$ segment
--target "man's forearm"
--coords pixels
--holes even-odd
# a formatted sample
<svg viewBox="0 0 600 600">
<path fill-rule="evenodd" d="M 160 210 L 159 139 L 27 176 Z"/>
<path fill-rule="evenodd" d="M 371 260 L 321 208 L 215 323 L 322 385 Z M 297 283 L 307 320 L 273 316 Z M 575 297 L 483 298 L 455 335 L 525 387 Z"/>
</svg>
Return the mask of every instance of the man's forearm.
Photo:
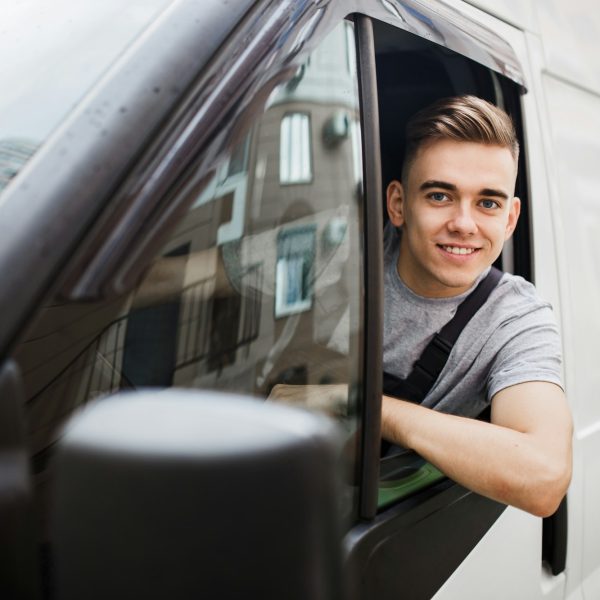
<svg viewBox="0 0 600 600">
<path fill-rule="evenodd" d="M 570 475 L 570 469 L 567 477 L 558 452 L 556 458 L 549 456 L 544 445 L 533 436 L 513 429 L 462 417 L 445 414 L 407 402 L 384 397 L 382 413 L 382 434 L 384 438 L 413 449 L 452 479 L 474 491 L 504 503 L 513 505 L 540 516 L 546 516 L 554 511 L 564 494 Z"/>
</svg>

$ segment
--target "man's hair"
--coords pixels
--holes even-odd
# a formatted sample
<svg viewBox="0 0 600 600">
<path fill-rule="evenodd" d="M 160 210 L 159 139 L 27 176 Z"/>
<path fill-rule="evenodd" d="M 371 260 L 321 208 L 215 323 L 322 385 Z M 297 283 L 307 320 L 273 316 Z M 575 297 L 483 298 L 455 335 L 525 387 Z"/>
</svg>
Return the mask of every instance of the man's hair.
<svg viewBox="0 0 600 600">
<path fill-rule="evenodd" d="M 404 182 L 409 167 L 421 147 L 430 142 L 441 140 L 452 140 L 500 146 L 509 149 L 516 163 L 519 153 L 519 145 L 513 122 L 506 112 L 483 99 L 470 95 L 442 98 L 413 115 L 407 123 L 405 156 L 402 172 L 402 178 Z"/>
</svg>

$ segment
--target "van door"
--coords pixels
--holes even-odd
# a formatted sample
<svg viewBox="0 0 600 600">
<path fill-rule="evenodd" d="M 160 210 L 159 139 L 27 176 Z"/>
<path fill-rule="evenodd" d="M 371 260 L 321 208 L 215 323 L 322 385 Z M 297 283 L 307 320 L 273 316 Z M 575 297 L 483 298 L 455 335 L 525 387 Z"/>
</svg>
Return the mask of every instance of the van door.
<svg viewBox="0 0 600 600">
<path fill-rule="evenodd" d="M 167 115 L 162 113 L 144 143 L 123 157 L 119 180 L 102 189 L 104 202 L 77 232 L 82 243 L 62 259 L 59 286 L 48 297 L 14 351 L 25 382 L 28 431 L 37 487 L 40 538 L 48 544 L 50 565 L 53 540 L 45 534 L 46 490 L 52 479 L 52 452 L 62 424 L 75 408 L 113 391 L 153 385 L 232 390 L 260 400 L 292 402 L 333 415 L 348 436 L 339 506 L 348 527 L 344 545 L 350 593 L 360 598 L 408 598 L 457 597 L 481 598 L 481 586 L 495 580 L 498 597 L 544 598 L 541 582 L 542 521 L 464 490 L 413 455 L 379 465 L 382 332 L 382 184 L 402 158 L 401 125 L 419 105 L 450 93 L 472 92 L 504 105 L 521 125 L 521 69 L 508 43 L 478 23 L 480 12 L 470 11 L 470 18 L 438 1 L 425 8 L 415 1 L 392 2 L 362 1 L 325 3 L 257 2 L 245 15 L 205 68 L 194 76 Z M 526 219 L 502 266 L 531 276 L 529 232 Z M 527 205 L 528 189 L 523 158 L 520 195 Z M 546 587 L 559 594 L 561 575 Z M 74 204 L 80 190 L 71 190 L 67 196 Z M 519 33 L 509 30 L 522 50 Z"/>
</svg>

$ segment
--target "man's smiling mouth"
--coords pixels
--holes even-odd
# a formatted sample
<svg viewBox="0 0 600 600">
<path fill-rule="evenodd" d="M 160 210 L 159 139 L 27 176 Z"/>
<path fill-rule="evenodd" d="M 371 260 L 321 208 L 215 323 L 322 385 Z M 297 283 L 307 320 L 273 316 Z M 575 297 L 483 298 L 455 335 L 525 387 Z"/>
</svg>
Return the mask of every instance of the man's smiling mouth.
<svg viewBox="0 0 600 600">
<path fill-rule="evenodd" d="M 454 246 L 444 245 L 439 244 L 438 246 L 447 252 L 456 255 L 470 255 L 479 250 L 479 248 Z"/>
</svg>

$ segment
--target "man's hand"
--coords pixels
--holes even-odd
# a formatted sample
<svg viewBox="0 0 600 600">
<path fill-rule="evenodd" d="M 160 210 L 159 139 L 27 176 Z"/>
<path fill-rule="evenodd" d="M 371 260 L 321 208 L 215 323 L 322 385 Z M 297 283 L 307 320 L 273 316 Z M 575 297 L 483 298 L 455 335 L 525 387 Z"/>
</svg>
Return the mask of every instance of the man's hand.
<svg viewBox="0 0 600 600">
<path fill-rule="evenodd" d="M 348 403 L 348 384 L 318 385 L 299 385 L 277 384 L 273 388 L 267 399 L 269 401 L 273 401 L 280 402 L 322 412 L 334 417 L 346 416 Z"/>
<path fill-rule="evenodd" d="M 554 512 L 566 492 L 571 476 L 571 453 L 572 421 L 564 394 L 558 386 L 544 382 L 528 382 L 504 389 L 492 399 L 492 424 L 446 414 L 393 398 L 384 397 L 382 407 L 382 436 L 388 440 L 413 449 L 452 479 L 478 493 L 522 509 L 539 516 L 548 516 Z"/>
</svg>

